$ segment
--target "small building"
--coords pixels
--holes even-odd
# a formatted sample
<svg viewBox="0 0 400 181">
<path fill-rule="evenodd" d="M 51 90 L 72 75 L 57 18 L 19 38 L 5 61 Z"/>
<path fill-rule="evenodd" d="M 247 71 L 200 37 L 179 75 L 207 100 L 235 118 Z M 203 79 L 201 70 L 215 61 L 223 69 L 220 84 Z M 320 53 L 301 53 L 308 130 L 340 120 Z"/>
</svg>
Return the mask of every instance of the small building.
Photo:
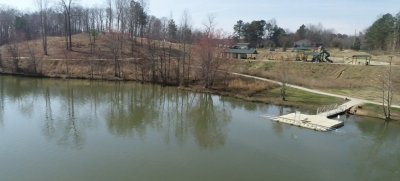
<svg viewBox="0 0 400 181">
<path fill-rule="evenodd" d="M 228 49 L 224 52 L 227 58 L 242 59 L 256 59 L 256 55 L 258 54 L 257 50 L 255 48 L 251 48 L 249 47 L 249 43 L 239 43 L 237 44 L 231 48 Z"/>
<path fill-rule="evenodd" d="M 301 40 L 294 42 L 294 47 L 312 47 L 312 43 L 311 41 L 307 39 L 302 39 L 304 40 Z"/>
</svg>

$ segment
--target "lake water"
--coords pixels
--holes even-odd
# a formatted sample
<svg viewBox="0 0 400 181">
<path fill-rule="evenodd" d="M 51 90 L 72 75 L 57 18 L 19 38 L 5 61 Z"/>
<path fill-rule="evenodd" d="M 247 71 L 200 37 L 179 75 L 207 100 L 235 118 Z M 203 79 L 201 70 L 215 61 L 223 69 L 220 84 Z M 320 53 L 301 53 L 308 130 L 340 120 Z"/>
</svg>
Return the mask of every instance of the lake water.
<svg viewBox="0 0 400 181">
<path fill-rule="evenodd" d="M 324 133 L 277 123 L 260 117 L 264 114 L 277 115 L 296 111 L 292 109 L 270 105 L 250 103 L 230 98 L 182 91 L 172 88 L 131 83 L 94 81 L 41 79 L 0 76 L 0 181 L 97 181 L 142 180 L 146 181 L 161 180 L 181 181 L 213 180 L 217 181 L 302 180 L 375 180 L 396 181 L 400 180 L 400 126 L 396 124 L 385 124 L 381 121 L 367 118 L 342 116 L 346 126 L 336 131 Z"/>
</svg>

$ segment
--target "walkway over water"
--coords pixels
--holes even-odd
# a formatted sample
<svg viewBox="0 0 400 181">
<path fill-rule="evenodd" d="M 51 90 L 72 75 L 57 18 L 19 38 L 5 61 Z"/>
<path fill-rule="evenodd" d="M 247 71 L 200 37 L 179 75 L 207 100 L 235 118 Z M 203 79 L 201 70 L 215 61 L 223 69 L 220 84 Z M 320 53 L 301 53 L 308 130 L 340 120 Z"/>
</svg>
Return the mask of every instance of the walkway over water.
<svg viewBox="0 0 400 181">
<path fill-rule="evenodd" d="M 363 104 L 363 102 L 362 101 L 357 99 L 353 99 L 339 106 L 336 106 L 332 109 L 327 110 L 329 111 L 319 112 L 318 110 L 317 114 L 318 116 L 329 117 L 335 116 L 337 115 L 345 112 L 353 107 Z"/>
</svg>

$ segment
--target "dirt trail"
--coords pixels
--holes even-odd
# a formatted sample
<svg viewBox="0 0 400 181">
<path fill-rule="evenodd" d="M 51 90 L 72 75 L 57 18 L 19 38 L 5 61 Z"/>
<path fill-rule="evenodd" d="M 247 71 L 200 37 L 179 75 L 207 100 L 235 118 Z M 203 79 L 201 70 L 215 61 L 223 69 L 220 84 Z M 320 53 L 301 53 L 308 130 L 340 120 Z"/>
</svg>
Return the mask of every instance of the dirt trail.
<svg viewBox="0 0 400 181">
<path fill-rule="evenodd" d="M 355 98 L 341 95 L 329 93 L 317 90 L 307 88 L 291 84 L 286 84 L 286 86 L 301 90 L 317 94 L 335 97 L 344 99 L 348 99 L 351 101 L 347 102 L 352 104 L 345 104 L 348 106 L 355 106 L 357 105 L 369 103 L 369 104 L 382 105 L 382 103 L 371 101 L 363 99 Z M 281 85 L 282 83 L 277 81 L 260 77 L 243 74 L 237 73 L 231 73 L 231 74 L 244 77 L 273 83 Z M 392 105 L 393 108 L 400 108 L 400 106 L 398 105 Z"/>
</svg>

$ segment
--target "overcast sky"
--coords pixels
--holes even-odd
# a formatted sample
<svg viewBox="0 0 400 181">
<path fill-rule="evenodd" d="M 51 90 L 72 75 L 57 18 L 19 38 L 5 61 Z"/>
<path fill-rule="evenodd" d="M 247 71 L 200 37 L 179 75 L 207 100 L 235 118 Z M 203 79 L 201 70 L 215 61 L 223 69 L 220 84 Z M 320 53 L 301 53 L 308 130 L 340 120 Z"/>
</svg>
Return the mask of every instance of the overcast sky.
<svg viewBox="0 0 400 181">
<path fill-rule="evenodd" d="M 295 31 L 303 24 L 315 24 L 322 23 L 325 28 L 333 29 L 338 33 L 354 34 L 355 30 L 359 31 L 363 31 L 376 20 L 378 16 L 387 13 L 395 14 L 400 12 L 400 0 L 147 0 L 150 13 L 158 17 L 168 17 L 172 14 L 174 19 L 179 22 L 180 17 L 185 9 L 191 13 L 192 24 L 200 29 L 208 14 L 213 14 L 216 18 L 217 26 L 228 32 L 233 32 L 232 27 L 238 20 L 249 21 L 262 19 L 267 20 L 274 18 L 279 26 L 285 28 Z M 23 10 L 35 11 L 34 0 L 0 0 L 0 4 L 6 5 Z M 98 4 L 102 6 L 106 0 L 74 0 L 77 4 L 88 5 Z M 55 4 L 58 0 L 48 0 Z"/>
</svg>

